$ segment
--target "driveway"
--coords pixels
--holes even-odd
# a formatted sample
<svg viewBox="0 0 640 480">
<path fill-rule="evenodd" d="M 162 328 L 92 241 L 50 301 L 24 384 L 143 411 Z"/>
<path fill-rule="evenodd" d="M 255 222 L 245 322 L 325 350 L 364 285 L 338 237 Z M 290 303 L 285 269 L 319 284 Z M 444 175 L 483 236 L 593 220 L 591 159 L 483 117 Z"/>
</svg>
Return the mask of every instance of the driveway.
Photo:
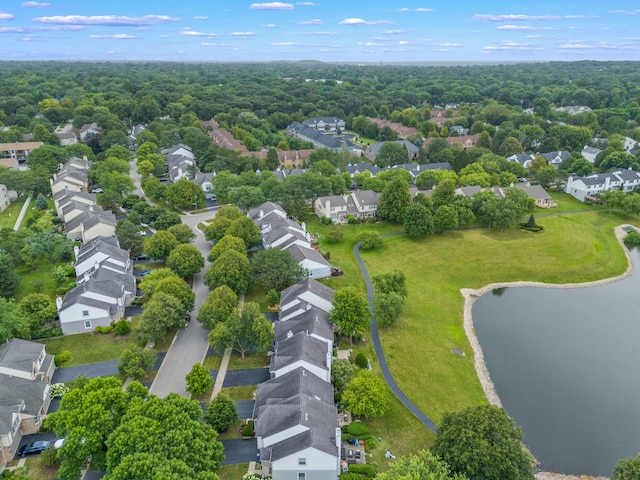
<svg viewBox="0 0 640 480">
<path fill-rule="evenodd" d="M 91 378 L 118 375 L 117 367 L 120 360 L 112 360 L 108 361 L 57 369 L 53 376 L 53 383 L 59 383 L 70 382 L 83 375 L 89 378 Z"/>
<path fill-rule="evenodd" d="M 138 316 L 142 314 L 143 308 L 140 306 L 127 306 L 129 307 L 125 307 L 125 317 L 136 316 Z"/>
<path fill-rule="evenodd" d="M 270 379 L 269 368 L 253 368 L 251 369 L 227 370 L 223 385 L 223 388 L 239 386 L 253 385 L 257 385 Z"/>
<path fill-rule="evenodd" d="M 224 448 L 224 455 L 227 457 L 222 461 L 222 465 L 243 463 L 247 463 L 256 460 L 258 452 L 256 438 L 250 439 L 222 440 Z"/>
<path fill-rule="evenodd" d="M 27 445 L 33 442 L 40 441 L 49 441 L 54 442 L 58 437 L 52 432 L 48 432 L 44 433 L 39 433 L 27 435 L 24 435 L 21 440 L 17 452 L 23 445 Z M 16 454 L 15 459 L 21 458 Z"/>
<path fill-rule="evenodd" d="M 252 418 L 254 408 L 255 404 L 255 400 L 238 400 L 235 402 L 238 415 L 238 418 L 243 419 L 247 419 Z"/>
</svg>

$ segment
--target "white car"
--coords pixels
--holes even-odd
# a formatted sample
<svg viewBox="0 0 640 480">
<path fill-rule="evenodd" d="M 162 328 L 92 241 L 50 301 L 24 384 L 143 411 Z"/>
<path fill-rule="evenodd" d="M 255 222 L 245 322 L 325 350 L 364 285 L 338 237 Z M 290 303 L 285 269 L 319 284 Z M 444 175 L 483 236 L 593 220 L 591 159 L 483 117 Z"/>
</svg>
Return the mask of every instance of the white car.
<svg viewBox="0 0 640 480">
<path fill-rule="evenodd" d="M 104 193 L 104 190 L 102 188 L 98 187 L 99 188 L 96 188 L 92 190 L 91 189 L 91 193 Z"/>
<path fill-rule="evenodd" d="M 54 449 L 58 449 L 62 447 L 65 441 L 65 438 L 61 438 L 56 440 L 53 445 Z"/>
</svg>

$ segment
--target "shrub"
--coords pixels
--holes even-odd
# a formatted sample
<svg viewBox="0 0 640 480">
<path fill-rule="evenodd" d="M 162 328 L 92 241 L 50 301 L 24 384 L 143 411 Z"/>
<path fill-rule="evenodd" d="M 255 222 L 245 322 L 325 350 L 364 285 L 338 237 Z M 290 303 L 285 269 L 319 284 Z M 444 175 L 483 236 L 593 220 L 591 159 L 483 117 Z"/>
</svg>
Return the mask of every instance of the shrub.
<svg viewBox="0 0 640 480">
<path fill-rule="evenodd" d="M 339 477 L 340 480 L 362 480 L 362 475 L 356 473 L 348 472 L 346 473 L 342 473 Z"/>
<path fill-rule="evenodd" d="M 320 220 L 321 224 L 324 225 L 331 225 L 332 221 L 331 218 L 327 217 L 321 217 Z"/>
<path fill-rule="evenodd" d="M 110 334 L 112 331 L 113 326 L 111 325 L 107 325 L 109 326 L 98 326 L 94 329 L 97 333 L 104 334 Z"/>
<path fill-rule="evenodd" d="M 349 464 L 349 473 L 356 473 L 365 475 L 370 478 L 374 478 L 377 474 L 377 470 L 374 465 L 368 464 Z"/>
<path fill-rule="evenodd" d="M 362 242 L 361 245 L 361 249 L 366 250 L 372 250 L 381 247 L 383 244 L 383 240 L 381 236 L 378 232 L 367 231 L 362 233 L 358 236 L 358 240 Z"/>
<path fill-rule="evenodd" d="M 68 387 L 63 383 L 53 383 L 55 384 L 51 384 L 50 395 L 53 398 L 63 397 L 64 395 L 70 391 L 69 387 Z"/>
<path fill-rule="evenodd" d="M 61 460 L 57 457 L 58 450 L 50 446 L 49 448 L 42 452 L 40 456 L 43 465 L 50 467 L 55 467 L 61 465 Z"/>
<path fill-rule="evenodd" d="M 43 328 L 36 330 L 31 333 L 31 339 L 34 340 L 55 337 L 63 335 L 62 329 L 54 327 L 46 327 L 48 328 Z"/>
<path fill-rule="evenodd" d="M 370 429 L 366 424 L 362 422 L 357 421 L 350 423 L 347 427 L 347 433 L 357 438 L 362 438 L 370 433 Z"/>
<path fill-rule="evenodd" d="M 350 214 L 347 215 L 347 220 L 348 224 L 354 224 L 358 223 L 354 215 Z"/>
<path fill-rule="evenodd" d="M 326 235 L 328 241 L 332 243 L 337 243 L 343 240 L 344 235 L 342 231 L 337 229 L 334 229 Z"/>
<path fill-rule="evenodd" d="M 54 361 L 56 366 L 60 366 L 67 362 L 71 360 L 72 358 L 71 352 L 67 350 L 65 350 L 61 352 L 61 353 L 54 356 Z"/>
<path fill-rule="evenodd" d="M 244 436 L 253 436 L 255 432 L 253 420 L 249 420 L 246 426 L 243 427 L 241 431 L 241 435 Z"/>
<path fill-rule="evenodd" d="M 246 473 L 242 476 L 242 480 L 262 480 L 262 478 L 260 475 L 253 473 Z"/>
<path fill-rule="evenodd" d="M 624 240 L 624 243 L 629 247 L 640 246 L 640 235 L 638 232 L 632 231 L 627 234 L 627 235 Z"/>
<path fill-rule="evenodd" d="M 331 255 L 329 251 L 328 251 L 324 253 L 322 253 L 322 256 L 326 259 L 324 260 L 330 261 Z"/>
<path fill-rule="evenodd" d="M 271 307 L 279 303 L 280 300 L 279 295 L 275 289 L 271 288 L 267 293 L 267 305 Z"/>
<path fill-rule="evenodd" d="M 368 364 L 366 356 L 361 352 L 359 352 L 355 359 L 355 363 L 359 368 L 363 369 L 368 367 Z"/>
<path fill-rule="evenodd" d="M 124 318 L 112 324 L 112 331 L 114 335 L 119 336 L 124 336 L 130 333 L 131 329 L 131 324 Z"/>
</svg>

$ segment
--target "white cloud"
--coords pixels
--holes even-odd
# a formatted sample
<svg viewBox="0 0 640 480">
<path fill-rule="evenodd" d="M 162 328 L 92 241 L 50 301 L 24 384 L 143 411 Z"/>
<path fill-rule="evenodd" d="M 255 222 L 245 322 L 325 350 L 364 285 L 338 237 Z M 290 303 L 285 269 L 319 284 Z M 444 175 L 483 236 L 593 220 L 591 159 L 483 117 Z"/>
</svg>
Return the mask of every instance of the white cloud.
<svg viewBox="0 0 640 480">
<path fill-rule="evenodd" d="M 231 44 L 215 43 L 209 43 L 205 42 L 200 44 L 201 46 L 205 46 L 224 47 L 229 47 L 233 46 Z"/>
<path fill-rule="evenodd" d="M 294 10 L 294 5 L 289 3 L 277 2 L 270 2 L 268 3 L 254 3 L 249 6 L 250 9 L 261 10 Z"/>
<path fill-rule="evenodd" d="M 309 32 L 306 34 L 312 35 L 331 36 L 340 36 L 343 34 L 336 32 L 323 31 L 319 32 Z"/>
<path fill-rule="evenodd" d="M 358 42 L 358 46 L 364 46 L 368 47 L 375 46 L 382 46 L 382 44 L 371 42 Z"/>
<path fill-rule="evenodd" d="M 1 11 L 0 12 L 0 20 L 10 20 L 15 18 L 15 16 L 14 15 L 7 12 Z"/>
<path fill-rule="evenodd" d="M 387 35 L 402 34 L 407 33 L 407 30 L 397 29 L 393 29 L 391 30 L 385 30 L 381 32 L 382 34 Z"/>
<path fill-rule="evenodd" d="M 273 42 L 275 43 L 270 43 L 270 45 L 275 46 L 280 46 L 284 47 L 293 46 L 302 46 L 304 45 L 300 43 L 290 42 Z"/>
<path fill-rule="evenodd" d="M 214 33 L 208 33 L 196 31 L 190 30 L 192 29 L 187 29 L 180 32 L 179 35 L 184 36 L 198 36 L 215 37 L 219 36 L 218 34 Z"/>
<path fill-rule="evenodd" d="M 74 25 L 93 25 L 116 26 L 136 26 L 178 21 L 181 19 L 162 15 L 148 15 L 141 17 L 133 17 L 112 15 L 100 16 L 67 15 L 69 16 L 51 16 L 34 18 L 33 20 L 40 23 L 67 24 Z"/>
<path fill-rule="evenodd" d="M 84 26 L 72 25 L 56 25 L 58 26 L 42 27 L 0 27 L 0 33 L 30 33 L 34 32 L 57 31 L 76 31 L 85 30 L 88 28 Z"/>
<path fill-rule="evenodd" d="M 577 42 L 572 42 L 564 44 L 558 45 L 557 48 L 560 49 L 590 49 L 595 48 L 595 46 L 586 44 L 581 41 L 575 41 Z"/>
<path fill-rule="evenodd" d="M 463 45 L 456 43 L 439 43 L 435 46 L 442 47 L 450 48 L 453 47 L 460 47 Z"/>
<path fill-rule="evenodd" d="M 95 35 L 90 35 L 89 38 L 96 39 L 132 39 L 139 38 L 132 35 L 123 34 L 107 35 L 97 35 L 93 34 Z"/>
<path fill-rule="evenodd" d="M 22 7 L 45 8 L 51 6 L 51 4 L 46 2 L 27 1 L 27 2 L 20 3 Z"/>
<path fill-rule="evenodd" d="M 193 18 L 196 20 L 205 20 L 209 18 L 206 16 L 194 16 Z"/>
<path fill-rule="evenodd" d="M 640 9 L 636 9 L 636 10 L 627 11 L 623 10 L 615 10 L 608 12 L 611 13 L 617 14 L 632 15 L 640 15 Z"/>
<path fill-rule="evenodd" d="M 419 12 L 431 12 L 435 10 L 431 8 L 425 8 L 421 7 L 413 9 L 405 7 L 401 8 L 397 11 L 404 12 L 412 12 L 410 11 Z"/>
<path fill-rule="evenodd" d="M 401 45 L 411 45 L 412 43 L 408 41 L 406 41 L 402 40 L 404 41 L 399 41 L 398 44 Z"/>
<path fill-rule="evenodd" d="M 562 18 L 555 15 L 542 15 L 536 16 L 520 14 L 492 15 L 490 14 L 476 14 L 473 16 L 473 20 L 494 22 L 515 21 L 533 21 L 544 20 L 542 21 L 555 20 Z"/>
<path fill-rule="evenodd" d="M 323 24 L 322 20 L 318 19 L 311 19 L 313 20 L 295 22 L 297 23 L 295 24 L 302 25 L 321 25 Z"/>
<path fill-rule="evenodd" d="M 296 2 L 296 5 L 301 6 L 318 6 L 320 5 L 312 2 L 304 1 L 306 2 Z"/>
<path fill-rule="evenodd" d="M 338 23 L 341 25 L 367 25 L 388 24 L 393 22 L 385 20 L 368 21 L 361 18 L 352 17 L 350 18 L 346 18 Z"/>
<path fill-rule="evenodd" d="M 499 43 L 496 45 L 485 46 L 483 50 L 486 53 L 494 51 L 539 51 L 543 48 L 530 43 L 522 43 L 510 41 L 505 41 Z"/>
<path fill-rule="evenodd" d="M 0 27 L 0 33 L 26 33 L 26 29 L 17 27 Z"/>
<path fill-rule="evenodd" d="M 266 24 L 264 25 L 263 26 L 263 27 L 270 28 L 275 28 L 278 26 L 275 24 Z"/>
<path fill-rule="evenodd" d="M 233 32 L 229 35 L 233 36 L 238 37 L 243 37 L 256 36 L 256 33 L 247 31 L 245 32 Z"/>
<path fill-rule="evenodd" d="M 497 30 L 518 31 L 530 31 L 551 30 L 555 29 L 552 27 L 537 27 L 522 25 L 503 25 L 496 27 Z"/>
<path fill-rule="evenodd" d="M 430 8 L 416 8 L 415 11 L 418 12 L 431 12 L 435 10 L 431 8 Z"/>
</svg>

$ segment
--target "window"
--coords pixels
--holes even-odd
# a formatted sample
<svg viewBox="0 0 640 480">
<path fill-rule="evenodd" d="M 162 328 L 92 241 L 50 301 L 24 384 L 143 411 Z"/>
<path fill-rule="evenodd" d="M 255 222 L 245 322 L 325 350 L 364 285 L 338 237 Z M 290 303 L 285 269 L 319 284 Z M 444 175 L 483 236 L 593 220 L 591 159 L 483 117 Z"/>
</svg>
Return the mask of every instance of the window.
<svg viewBox="0 0 640 480">
<path fill-rule="evenodd" d="M 84 322 L 84 325 L 85 329 L 89 329 L 93 327 L 92 326 L 91 321 L 88 320 Z"/>
<path fill-rule="evenodd" d="M 306 458 L 298 458 L 298 465 L 301 466 L 306 466 Z"/>
<path fill-rule="evenodd" d="M 88 310 L 84 310 L 83 309 L 82 314 L 84 317 L 89 316 L 89 312 Z"/>
<path fill-rule="evenodd" d="M 306 474 L 303 472 L 299 472 L 298 475 L 298 480 L 306 480 Z"/>
</svg>

